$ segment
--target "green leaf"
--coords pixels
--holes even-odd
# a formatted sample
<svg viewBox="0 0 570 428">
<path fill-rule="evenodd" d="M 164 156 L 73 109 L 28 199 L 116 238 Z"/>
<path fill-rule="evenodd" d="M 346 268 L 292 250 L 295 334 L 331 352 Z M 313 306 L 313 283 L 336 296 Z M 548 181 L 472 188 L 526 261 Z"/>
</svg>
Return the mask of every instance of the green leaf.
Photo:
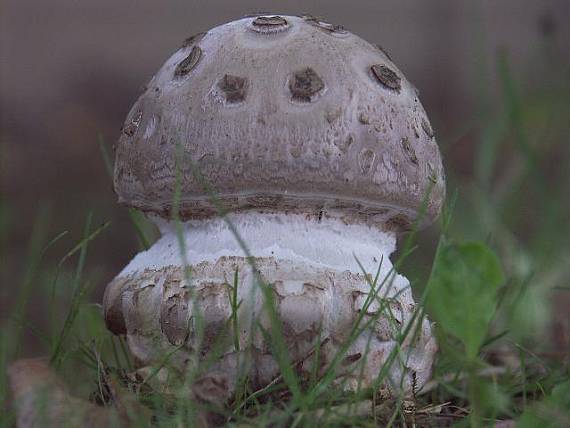
<svg viewBox="0 0 570 428">
<path fill-rule="evenodd" d="M 434 317 L 444 331 L 458 338 L 464 343 L 468 358 L 475 358 L 486 336 L 489 324 L 495 312 L 496 306 L 496 292 L 505 279 L 497 256 L 483 243 L 472 242 L 459 244 L 444 244 L 440 249 L 436 258 L 429 283 L 428 304 Z"/>
</svg>

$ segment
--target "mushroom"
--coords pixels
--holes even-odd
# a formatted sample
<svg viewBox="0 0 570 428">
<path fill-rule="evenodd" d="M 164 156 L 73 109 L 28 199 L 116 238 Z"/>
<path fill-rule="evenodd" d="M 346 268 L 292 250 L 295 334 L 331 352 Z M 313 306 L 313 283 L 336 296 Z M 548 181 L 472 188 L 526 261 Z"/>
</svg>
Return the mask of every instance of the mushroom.
<svg viewBox="0 0 570 428">
<path fill-rule="evenodd" d="M 342 351 L 342 362 L 336 368 L 337 384 L 348 390 L 374 386 L 381 370 L 394 351 L 399 353 L 383 385 L 387 391 L 411 392 L 429 379 L 436 346 L 428 320 L 415 317 L 416 308 L 408 280 L 395 272 L 389 257 L 395 250 L 397 234 L 416 224 L 426 226 L 438 217 L 445 195 L 445 177 L 434 133 L 415 89 L 382 49 L 339 27 L 312 17 L 258 15 L 230 22 L 188 39 L 151 80 L 129 113 L 116 149 L 114 187 L 121 204 L 143 211 L 158 225 L 162 236 L 151 248 L 137 255 L 107 287 L 103 306 L 108 327 L 113 333 L 126 335 L 129 348 L 141 366 L 162 363 L 168 354 L 169 367 L 182 371 L 216 353 L 208 368 L 209 384 L 230 395 L 244 370 L 253 385 L 261 388 L 280 374 L 268 341 L 273 327 L 259 282 L 268 285 L 289 355 L 300 372 L 310 372 L 319 349 L 318 367 L 324 371 Z M 352 326 L 363 311 L 364 321 L 372 320 L 351 343 Z M 399 345 L 398 334 L 413 322 L 416 333 Z M 368 299 L 377 272 L 376 295 Z M 230 289 L 237 296 L 232 303 Z"/>
</svg>

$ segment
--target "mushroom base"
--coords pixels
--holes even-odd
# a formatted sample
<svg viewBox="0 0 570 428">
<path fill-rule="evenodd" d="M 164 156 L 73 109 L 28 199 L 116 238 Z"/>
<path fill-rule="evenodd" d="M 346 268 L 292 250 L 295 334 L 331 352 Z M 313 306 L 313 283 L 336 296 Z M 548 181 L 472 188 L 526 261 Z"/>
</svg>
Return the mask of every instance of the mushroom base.
<svg viewBox="0 0 570 428">
<path fill-rule="evenodd" d="M 429 378 L 436 347 L 427 319 L 418 320 L 408 280 L 394 272 L 389 256 L 395 248 L 395 234 L 361 225 L 347 225 L 332 219 L 310 219 L 282 214 L 251 214 L 232 215 L 229 219 L 244 240 L 254 258 L 249 259 L 226 221 L 221 219 L 187 222 L 179 234 L 170 223 L 159 224 L 163 235 L 151 249 L 138 255 L 107 287 L 104 302 L 105 316 L 109 329 L 118 334 L 126 334 L 129 347 L 141 366 L 163 364 L 167 355 L 167 366 L 182 373 L 204 361 L 210 362 L 204 376 L 212 378 L 221 398 L 230 398 L 239 379 L 247 378 L 253 388 L 266 386 L 280 374 L 279 366 L 271 351 L 279 337 L 287 349 L 288 357 L 301 377 L 322 376 L 329 369 L 334 370 L 337 384 L 348 391 L 371 386 L 405 394 L 422 386 Z M 390 365 L 385 378 L 377 378 L 388 361 Z"/>
</svg>

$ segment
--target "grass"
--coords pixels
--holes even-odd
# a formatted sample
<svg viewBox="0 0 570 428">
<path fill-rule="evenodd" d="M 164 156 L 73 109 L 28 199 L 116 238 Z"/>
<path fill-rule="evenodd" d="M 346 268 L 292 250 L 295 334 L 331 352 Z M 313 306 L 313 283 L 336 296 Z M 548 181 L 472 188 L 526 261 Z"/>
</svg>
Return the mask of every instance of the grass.
<svg viewBox="0 0 570 428">
<path fill-rule="evenodd" d="M 512 74 L 507 56 L 502 53 L 497 62 L 503 93 L 503 110 L 473 118 L 479 132 L 473 163 L 474 177 L 468 184 L 459 183 L 452 166 L 447 168 L 452 196 L 441 219 L 439 242 L 427 275 L 413 267 L 425 263 L 416 232 L 410 233 L 394 267 L 411 277 L 419 306 L 413 317 L 420 320 L 427 315 L 434 322 L 439 348 L 432 381 L 409 396 L 383 397 L 379 388 L 371 388 L 347 394 L 333 384 L 352 342 L 380 316 L 393 320 L 388 292 L 394 271 L 385 277 L 367 275 L 370 290 L 363 309 L 375 303 L 381 308 L 374 317 L 365 316 L 365 309 L 355 321 L 347 341 L 324 373 L 318 373 L 316 363 L 309 378 L 301 377 L 297 368 L 304 361 L 293 361 L 289 355 L 270 287 L 258 273 L 255 279 L 263 293 L 271 328 L 264 331 L 282 373 L 264 388 L 252 392 L 245 378 L 239 380 L 236 396 L 225 406 L 210 406 L 190 399 L 193 382 L 216 361 L 216 351 L 194 364 L 182 379 L 168 374 L 169 361 L 181 348 L 175 348 L 142 378 L 132 377 L 133 361 L 122 337 L 114 337 L 105 329 L 100 306 L 92 303 L 91 288 L 99 279 L 86 274 L 89 247 L 94 240 L 111 239 L 109 221 L 94 227 L 94 215 L 87 214 L 83 233 L 75 243 L 67 230 L 49 236 L 50 207 L 40 210 L 29 238 L 29 251 L 10 314 L 5 314 L 0 330 L 0 427 L 13 426 L 14 414 L 9 402 L 6 366 L 21 356 L 21 338 L 33 336 L 74 394 L 111 407 L 130 398 L 153 415 L 153 426 L 194 425 L 205 410 L 231 426 L 489 426 L 501 421 L 516 421 L 521 427 L 570 427 L 570 351 L 550 344 L 551 300 L 569 293 L 570 204 L 567 200 L 570 178 L 567 168 L 550 168 L 552 152 L 570 160 L 567 141 L 570 89 L 564 82 L 554 91 L 525 94 Z M 393 334 L 397 344 L 378 375 L 377 387 L 387 381 L 390 366 L 406 358 L 399 345 L 415 333 L 418 323 L 409 323 Z M 238 271 L 227 286 L 232 315 L 227 323 L 233 345 L 238 350 Z M 130 215 L 141 250 L 153 243 L 146 220 L 132 210 Z M 245 240 L 229 222 L 254 271 L 258 272 Z M 317 361 L 327 339 L 319 336 L 310 355 Z M 5 218 L 9 207 L 1 205 L 3 252 L 7 234 Z M 31 310 L 41 312 L 45 322 L 36 325 L 28 321 Z M 40 293 L 43 307 L 29 307 L 31 293 Z M 147 426 L 146 412 L 138 412 L 135 425 Z M 175 217 L 181 250 L 184 255 L 181 223 Z M 103 160 L 111 173 L 111 163 L 101 140 Z M 186 281 L 192 282 L 192 266 L 185 266 Z M 444 155 L 454 142 L 442 140 Z M 196 321 L 199 341 L 202 334 L 200 317 Z M 166 376 L 168 391 L 157 380 Z M 57 253 L 59 260 L 54 263 L 50 261 Z"/>
</svg>

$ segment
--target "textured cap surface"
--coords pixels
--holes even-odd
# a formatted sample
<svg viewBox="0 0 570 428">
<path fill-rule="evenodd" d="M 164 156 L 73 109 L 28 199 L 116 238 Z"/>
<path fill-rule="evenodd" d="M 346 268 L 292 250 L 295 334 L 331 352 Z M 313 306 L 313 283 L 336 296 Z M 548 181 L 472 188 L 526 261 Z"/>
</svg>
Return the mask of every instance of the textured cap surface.
<svg viewBox="0 0 570 428">
<path fill-rule="evenodd" d="M 254 16 L 234 21 L 188 39 L 154 76 L 129 113 L 117 146 L 114 184 L 121 203 L 164 216 L 171 215 L 177 182 L 180 186 L 179 210 L 182 218 L 197 218 L 215 215 L 216 211 L 200 177 L 211 186 L 225 208 L 232 211 L 251 209 L 264 210 L 339 213 L 348 220 L 360 217 L 367 221 L 404 228 L 414 220 L 427 195 L 427 211 L 423 223 L 429 223 L 438 215 L 445 196 L 445 178 L 440 156 L 433 132 L 416 90 L 382 50 L 340 27 L 329 24 L 312 17 L 274 16 Z"/>
</svg>

